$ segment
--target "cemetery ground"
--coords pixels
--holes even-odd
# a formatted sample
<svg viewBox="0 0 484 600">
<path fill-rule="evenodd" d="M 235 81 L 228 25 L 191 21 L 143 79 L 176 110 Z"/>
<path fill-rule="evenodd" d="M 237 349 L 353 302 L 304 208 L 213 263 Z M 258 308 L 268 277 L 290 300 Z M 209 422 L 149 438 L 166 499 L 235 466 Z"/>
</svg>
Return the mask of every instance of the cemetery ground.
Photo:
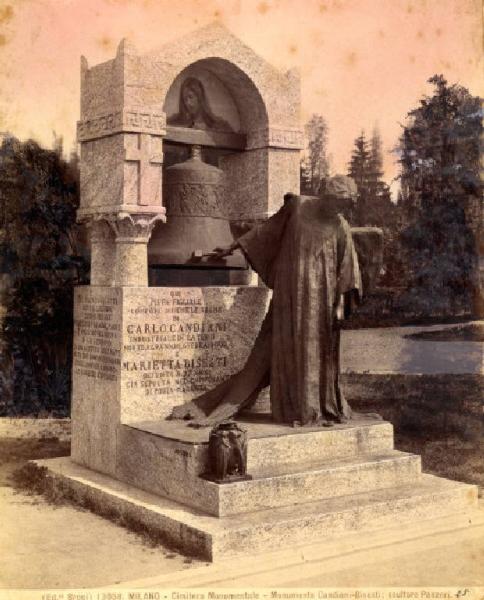
<svg viewBox="0 0 484 600">
<path fill-rule="evenodd" d="M 35 482 L 19 474 L 29 459 L 70 455 L 70 443 L 53 439 L 16 439 L 2 438 L 0 442 L 0 510 L 2 514 L 2 529 L 0 533 L 0 588 L 73 588 L 112 585 L 128 580 L 159 575 L 167 571 L 176 571 L 189 567 L 193 560 L 170 550 L 153 544 L 145 537 L 82 509 L 66 503 L 60 498 L 47 498 L 37 493 Z"/>
<path fill-rule="evenodd" d="M 484 574 L 481 566 L 484 553 L 484 518 L 470 525 L 459 518 L 440 519 L 437 531 L 423 523 L 415 523 L 406 529 L 355 535 L 307 547 L 209 565 L 198 560 L 185 557 L 150 538 L 147 532 L 134 531 L 67 503 L 58 497 L 39 495 L 37 480 L 25 466 L 30 459 L 70 455 L 68 436 L 52 437 L 15 439 L 0 432 L 0 502 L 3 524 L 0 533 L 0 588 L 73 588 L 111 586 L 142 587 L 214 586 L 225 587 L 256 586 L 319 586 L 484 585 Z M 474 376 L 481 344 L 467 340 L 455 342 L 450 334 L 439 334 L 441 327 L 403 328 L 382 331 L 380 360 L 375 362 L 383 372 L 393 370 L 400 357 L 405 357 L 404 372 L 422 371 L 422 348 L 432 358 L 425 368 L 438 377 L 457 370 Z M 395 447 L 401 450 L 421 455 L 424 472 L 468 483 L 484 486 L 483 439 L 460 432 L 427 431 L 423 428 L 405 427 L 403 422 L 395 425 Z M 354 339 L 362 346 L 371 346 L 377 330 L 359 331 Z M 362 353 L 361 372 L 367 374 L 367 353 Z M 402 399 L 387 397 L 388 406 Z M 423 340 L 417 336 L 423 329 L 427 339 Z M 349 350 L 345 355 L 356 364 Z"/>
</svg>

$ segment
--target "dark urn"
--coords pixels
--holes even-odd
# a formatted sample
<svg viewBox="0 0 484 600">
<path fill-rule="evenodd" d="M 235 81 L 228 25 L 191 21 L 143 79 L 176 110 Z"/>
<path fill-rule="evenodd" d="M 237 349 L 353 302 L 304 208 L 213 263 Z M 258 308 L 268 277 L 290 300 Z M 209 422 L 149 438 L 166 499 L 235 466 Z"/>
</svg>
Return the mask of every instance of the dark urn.
<svg viewBox="0 0 484 600">
<path fill-rule="evenodd" d="M 247 432 L 234 421 L 227 421 L 216 426 L 211 430 L 209 438 L 208 459 L 208 468 L 204 478 L 221 484 L 252 479 L 252 477 L 246 473 L 247 469 Z"/>
</svg>

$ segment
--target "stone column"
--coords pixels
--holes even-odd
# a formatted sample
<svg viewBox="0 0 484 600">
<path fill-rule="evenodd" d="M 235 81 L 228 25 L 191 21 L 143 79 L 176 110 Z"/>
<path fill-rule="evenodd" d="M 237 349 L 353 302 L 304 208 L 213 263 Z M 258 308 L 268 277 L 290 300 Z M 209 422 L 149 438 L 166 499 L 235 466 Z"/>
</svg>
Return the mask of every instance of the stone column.
<svg viewBox="0 0 484 600">
<path fill-rule="evenodd" d="M 90 232 L 91 254 L 91 273 L 90 284 L 94 286 L 110 286 L 114 285 L 114 279 L 116 248 L 114 232 L 109 222 L 103 219 L 101 220 L 92 220 L 86 223 Z"/>
<path fill-rule="evenodd" d="M 144 287 L 148 286 L 148 257 L 147 246 L 155 223 L 159 220 L 164 220 L 164 216 L 160 215 L 151 216 L 135 214 L 125 214 L 114 217 L 110 222 L 115 232 L 115 242 L 116 250 L 114 276 L 114 286 Z"/>
</svg>

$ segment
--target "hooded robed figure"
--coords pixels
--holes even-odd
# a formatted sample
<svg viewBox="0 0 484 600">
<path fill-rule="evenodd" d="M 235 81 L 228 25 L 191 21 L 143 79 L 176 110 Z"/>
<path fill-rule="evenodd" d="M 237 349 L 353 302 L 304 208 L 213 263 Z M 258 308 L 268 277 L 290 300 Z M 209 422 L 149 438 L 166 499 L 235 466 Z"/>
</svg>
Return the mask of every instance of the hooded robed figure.
<svg viewBox="0 0 484 600">
<path fill-rule="evenodd" d="M 306 425 L 343 421 L 351 417 L 351 410 L 340 388 L 339 340 L 340 332 L 338 321 L 348 315 L 361 298 L 362 286 L 358 260 L 349 224 L 338 212 L 338 200 L 355 197 L 357 189 L 352 179 L 344 176 L 335 176 L 329 181 L 323 198 L 287 194 L 280 210 L 266 221 L 256 226 L 234 242 L 231 247 L 218 250 L 221 257 L 240 247 L 253 268 L 273 293 L 271 304 L 244 368 L 230 378 L 191 402 L 174 408 L 170 418 L 188 420 L 192 426 L 212 426 L 235 415 L 242 409 L 250 406 L 264 387 L 270 384 L 271 409 L 273 422 Z"/>
</svg>

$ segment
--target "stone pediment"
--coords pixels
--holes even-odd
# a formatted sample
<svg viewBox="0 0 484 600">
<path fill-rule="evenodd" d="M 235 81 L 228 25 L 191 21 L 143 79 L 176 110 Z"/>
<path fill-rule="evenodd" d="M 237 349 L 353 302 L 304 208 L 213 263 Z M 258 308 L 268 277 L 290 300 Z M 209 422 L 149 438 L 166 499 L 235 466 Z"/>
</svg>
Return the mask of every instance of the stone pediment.
<svg viewBox="0 0 484 600">
<path fill-rule="evenodd" d="M 81 102 L 81 120 L 90 120 L 110 113 L 113 107 L 119 110 L 142 107 L 144 112 L 156 115 L 162 114 L 167 95 L 176 78 L 186 69 L 195 65 L 208 71 L 222 82 L 238 104 L 241 122 L 241 130 L 245 133 L 253 131 L 257 133 L 249 146 L 258 144 L 260 136 L 287 141 L 295 148 L 301 146 L 300 117 L 300 84 L 298 70 L 290 70 L 283 74 L 247 46 L 220 23 L 214 23 L 165 44 L 157 50 L 140 55 L 128 39 L 121 40 L 116 57 L 112 60 L 89 68 L 84 58 L 81 64 L 82 97 Z M 270 127 L 278 129 L 276 133 L 262 131 Z"/>
<path fill-rule="evenodd" d="M 229 61 L 248 74 L 254 74 L 254 83 L 265 78 L 269 79 L 273 86 L 283 88 L 291 78 L 299 79 L 298 71 L 294 68 L 284 73 L 276 68 L 245 44 L 220 22 L 214 22 L 206 26 L 184 35 L 173 42 L 168 42 L 156 50 L 143 55 L 147 59 L 177 66 L 182 66 L 200 60 L 211 58 L 220 58 Z"/>
<path fill-rule="evenodd" d="M 224 25 L 215 22 L 164 45 L 160 48 L 143 56 L 144 60 L 164 65 L 165 72 L 171 72 L 173 79 L 182 70 L 192 64 L 199 62 L 222 80 L 236 98 L 248 99 L 246 130 L 260 128 L 264 125 L 256 103 L 250 100 L 250 88 L 254 87 L 264 103 L 267 116 L 267 125 L 298 129 L 300 125 L 300 85 L 298 70 L 291 70 L 284 73 L 277 69 L 256 53 L 228 30 Z M 258 127 L 250 127 L 252 122 Z M 173 69 L 166 69 L 169 64 Z"/>
</svg>

